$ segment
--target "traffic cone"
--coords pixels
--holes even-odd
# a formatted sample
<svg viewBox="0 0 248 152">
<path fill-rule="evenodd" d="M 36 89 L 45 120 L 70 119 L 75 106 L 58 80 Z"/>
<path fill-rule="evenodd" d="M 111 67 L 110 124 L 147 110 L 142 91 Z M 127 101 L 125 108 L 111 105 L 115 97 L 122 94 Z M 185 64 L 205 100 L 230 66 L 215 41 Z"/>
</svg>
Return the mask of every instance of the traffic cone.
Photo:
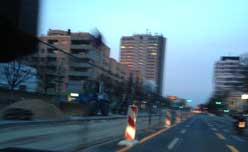
<svg viewBox="0 0 248 152">
<path fill-rule="evenodd" d="M 138 140 L 135 139 L 136 131 L 136 121 L 138 109 L 137 106 L 133 105 L 131 105 L 130 107 L 129 105 L 128 112 L 128 122 L 125 133 L 125 140 L 120 141 L 118 144 L 118 145 L 125 146 L 132 146 L 138 143 Z"/>
</svg>

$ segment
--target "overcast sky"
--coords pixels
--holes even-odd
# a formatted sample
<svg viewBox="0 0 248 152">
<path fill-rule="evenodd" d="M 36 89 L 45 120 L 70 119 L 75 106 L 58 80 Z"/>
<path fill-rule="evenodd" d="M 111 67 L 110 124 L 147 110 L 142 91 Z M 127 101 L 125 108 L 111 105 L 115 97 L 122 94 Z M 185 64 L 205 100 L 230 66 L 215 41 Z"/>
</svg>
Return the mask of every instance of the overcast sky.
<svg viewBox="0 0 248 152">
<path fill-rule="evenodd" d="M 213 65 L 216 60 L 225 55 L 238 55 L 248 52 L 248 0 L 122 0 L 41 0 L 40 34 L 46 34 L 49 29 L 59 29 L 66 30 L 69 28 L 74 32 L 90 32 L 95 28 L 99 29 L 103 34 L 106 42 L 111 49 L 111 56 L 118 60 L 119 58 L 119 48 L 121 35 L 144 34 L 148 28 L 152 33 L 162 33 L 167 39 L 167 46 L 164 89 L 164 95 L 174 95 L 185 98 L 192 99 L 194 105 L 205 102 L 211 94 L 212 90 Z"/>
</svg>

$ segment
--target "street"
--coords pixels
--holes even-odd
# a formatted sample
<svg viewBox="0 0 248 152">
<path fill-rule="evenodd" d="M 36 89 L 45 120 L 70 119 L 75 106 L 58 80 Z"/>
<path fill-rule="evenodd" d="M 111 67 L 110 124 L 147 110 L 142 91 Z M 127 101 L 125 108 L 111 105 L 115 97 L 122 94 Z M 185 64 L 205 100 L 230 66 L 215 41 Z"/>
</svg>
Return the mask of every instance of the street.
<svg viewBox="0 0 248 152">
<path fill-rule="evenodd" d="M 248 139 L 245 135 L 239 137 L 233 128 L 233 121 L 231 118 L 225 117 L 212 116 L 205 114 L 207 115 L 197 115 L 192 117 L 184 122 L 173 127 L 169 129 L 162 129 L 161 133 L 154 137 L 153 134 L 156 134 L 156 132 L 145 137 L 139 139 L 139 143 L 133 147 L 118 147 L 116 143 L 111 143 L 97 147 L 86 150 L 84 151 L 116 151 L 121 152 L 125 151 L 134 152 L 149 152 L 153 151 L 160 152 L 196 152 L 229 152 L 227 151 L 236 152 L 246 152 L 248 148 Z"/>
</svg>

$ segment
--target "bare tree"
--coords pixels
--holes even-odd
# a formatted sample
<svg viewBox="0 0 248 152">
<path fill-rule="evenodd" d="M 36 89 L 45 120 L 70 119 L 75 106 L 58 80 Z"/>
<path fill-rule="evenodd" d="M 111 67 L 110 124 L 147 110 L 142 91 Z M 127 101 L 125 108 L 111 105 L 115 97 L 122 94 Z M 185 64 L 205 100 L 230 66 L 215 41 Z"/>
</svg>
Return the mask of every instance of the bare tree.
<svg viewBox="0 0 248 152">
<path fill-rule="evenodd" d="M 14 61 L 7 63 L 3 65 L 1 69 L 3 74 L 3 77 L 6 81 L 11 91 L 15 89 L 23 83 L 24 83 L 34 76 L 32 71 L 31 68 L 24 65 L 19 61 Z"/>
<path fill-rule="evenodd" d="M 50 84 L 50 80 L 49 79 L 46 70 L 47 72 L 46 65 L 36 65 L 38 75 L 39 79 L 39 89 L 41 89 L 41 92 L 46 94 L 48 89 L 52 87 Z"/>
</svg>

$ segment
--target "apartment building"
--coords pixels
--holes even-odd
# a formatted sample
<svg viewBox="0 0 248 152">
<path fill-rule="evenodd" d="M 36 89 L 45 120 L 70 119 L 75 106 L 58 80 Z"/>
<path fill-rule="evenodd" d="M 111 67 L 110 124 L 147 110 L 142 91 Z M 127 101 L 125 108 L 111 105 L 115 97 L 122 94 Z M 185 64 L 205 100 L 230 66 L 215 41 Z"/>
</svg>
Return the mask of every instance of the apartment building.
<svg viewBox="0 0 248 152">
<path fill-rule="evenodd" d="M 57 47 L 58 48 L 63 49 L 66 53 L 57 50 L 45 44 L 40 44 L 38 52 L 30 58 L 30 65 L 36 65 L 37 70 L 41 77 L 41 81 L 46 84 L 40 84 L 40 88 L 47 88 L 48 92 L 62 93 L 71 92 L 81 92 L 83 89 L 83 85 L 87 82 L 96 81 L 103 75 L 107 76 L 114 80 L 123 81 L 127 77 L 125 71 L 128 71 L 120 65 L 117 61 L 113 61 L 114 59 L 110 58 L 110 49 L 107 45 L 103 44 L 100 47 L 95 45 L 95 37 L 89 33 L 85 32 L 75 32 L 59 30 L 49 30 L 47 35 L 39 37 L 41 40 Z"/>
<path fill-rule="evenodd" d="M 121 49 L 120 56 L 120 60 L 121 64 L 127 65 L 130 70 L 134 76 L 144 81 L 148 80 L 149 81 L 154 81 L 156 85 L 157 86 L 156 91 L 159 95 L 162 95 L 162 90 L 164 75 L 164 62 L 165 56 L 166 38 L 161 35 L 141 34 L 137 34 L 139 35 L 128 36 L 124 36 L 121 38 L 120 51 Z"/>
<path fill-rule="evenodd" d="M 242 73 L 244 70 L 240 62 L 240 57 L 238 56 L 222 56 L 220 60 L 215 63 L 214 70 L 214 90 L 216 95 L 220 95 L 226 92 L 234 91 L 237 90 L 242 89 L 243 86 L 244 88 L 243 82 L 245 78 L 245 77 Z"/>
</svg>

